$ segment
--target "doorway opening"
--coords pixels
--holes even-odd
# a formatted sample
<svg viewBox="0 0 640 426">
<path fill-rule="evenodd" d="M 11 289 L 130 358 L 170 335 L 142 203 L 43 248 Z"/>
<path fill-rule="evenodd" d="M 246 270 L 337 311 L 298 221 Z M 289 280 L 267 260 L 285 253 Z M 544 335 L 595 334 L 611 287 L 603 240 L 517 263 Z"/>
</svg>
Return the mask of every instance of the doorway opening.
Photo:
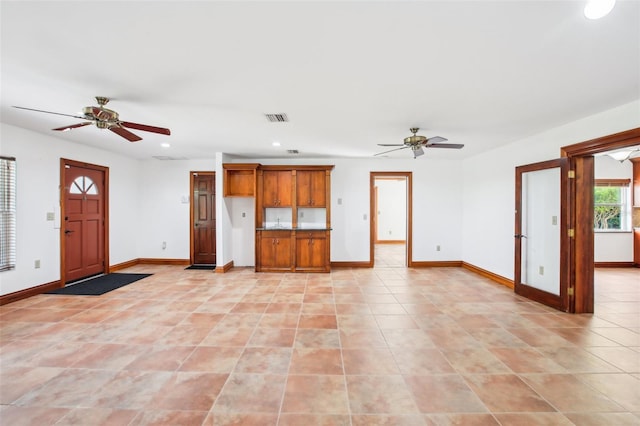
<svg viewBox="0 0 640 426">
<path fill-rule="evenodd" d="M 190 258 L 191 264 L 208 268 L 214 269 L 216 265 L 216 218 L 215 201 L 216 197 L 215 190 L 215 172 L 205 171 L 196 172 L 192 171 L 190 174 L 190 192 L 192 195 L 190 205 Z"/>
<path fill-rule="evenodd" d="M 403 267 L 411 266 L 412 232 L 411 221 L 412 213 L 411 184 L 412 172 L 370 172 L 370 267 Z"/>
<path fill-rule="evenodd" d="M 61 159 L 60 164 L 60 268 L 61 286 L 89 277 L 106 273 L 109 265 L 108 210 L 108 168 L 97 165 L 65 159 Z"/>
<path fill-rule="evenodd" d="M 640 145 L 640 128 L 633 129 L 571 145 L 562 147 L 561 156 L 569 158 L 570 167 L 575 173 L 576 177 L 570 186 L 569 201 L 571 205 L 572 217 L 571 228 L 575 230 L 575 237 L 571 239 L 570 245 L 571 267 L 571 280 L 575 283 L 574 296 L 571 301 L 571 307 L 570 312 L 581 313 L 594 313 L 594 305 L 595 288 L 594 279 L 594 234 L 593 223 L 594 205 L 593 192 L 595 176 L 594 169 L 594 154 Z M 634 233 L 634 259 L 638 256 L 640 249 L 640 234 Z M 635 199 L 634 205 L 637 205 L 639 200 Z"/>
</svg>

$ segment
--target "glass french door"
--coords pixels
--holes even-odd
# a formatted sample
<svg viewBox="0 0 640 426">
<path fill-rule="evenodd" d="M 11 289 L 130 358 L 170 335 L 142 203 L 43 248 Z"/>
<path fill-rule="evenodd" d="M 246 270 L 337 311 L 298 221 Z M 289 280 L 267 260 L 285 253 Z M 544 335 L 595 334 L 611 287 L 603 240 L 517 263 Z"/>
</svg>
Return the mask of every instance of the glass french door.
<svg viewBox="0 0 640 426">
<path fill-rule="evenodd" d="M 568 158 L 562 158 L 553 160 L 516 167 L 516 179 L 515 259 L 514 289 L 517 294 L 565 312 L 569 309 L 569 260 L 568 233 L 569 215 L 567 203 L 568 179 Z"/>
</svg>

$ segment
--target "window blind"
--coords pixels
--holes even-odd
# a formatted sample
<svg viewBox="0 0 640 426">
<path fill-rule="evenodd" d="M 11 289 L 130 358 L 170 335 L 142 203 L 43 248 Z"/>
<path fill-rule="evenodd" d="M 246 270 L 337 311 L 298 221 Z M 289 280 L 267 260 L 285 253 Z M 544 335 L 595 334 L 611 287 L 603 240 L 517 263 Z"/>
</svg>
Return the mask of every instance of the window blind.
<svg viewBox="0 0 640 426">
<path fill-rule="evenodd" d="M 626 187 L 630 186 L 630 179 L 595 179 L 595 183 L 594 181 L 595 186 L 604 187 Z"/>
<path fill-rule="evenodd" d="M 12 157 L 6 157 L 0 156 L 0 271 L 5 271 L 15 268 L 16 256 L 16 159 Z"/>
</svg>

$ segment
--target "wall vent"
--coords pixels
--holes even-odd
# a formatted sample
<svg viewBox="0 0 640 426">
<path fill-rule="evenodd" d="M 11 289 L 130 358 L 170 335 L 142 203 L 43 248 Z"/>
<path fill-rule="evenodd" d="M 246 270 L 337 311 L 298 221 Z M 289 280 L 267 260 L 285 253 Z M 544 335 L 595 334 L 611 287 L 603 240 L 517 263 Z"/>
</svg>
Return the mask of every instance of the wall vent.
<svg viewBox="0 0 640 426">
<path fill-rule="evenodd" d="M 299 154 L 299 151 L 295 149 L 290 149 L 286 151 L 288 152 L 286 153 L 294 155 L 296 154 Z"/>
<path fill-rule="evenodd" d="M 289 122 L 289 120 L 286 114 L 284 113 L 278 113 L 274 114 L 265 114 L 265 117 L 271 122 Z"/>
</svg>

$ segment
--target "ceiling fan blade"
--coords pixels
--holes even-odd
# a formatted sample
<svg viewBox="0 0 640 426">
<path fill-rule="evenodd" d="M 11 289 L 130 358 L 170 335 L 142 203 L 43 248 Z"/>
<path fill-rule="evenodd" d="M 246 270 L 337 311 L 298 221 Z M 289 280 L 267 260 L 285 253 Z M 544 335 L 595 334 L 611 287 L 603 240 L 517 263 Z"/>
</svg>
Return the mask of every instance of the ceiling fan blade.
<svg viewBox="0 0 640 426">
<path fill-rule="evenodd" d="M 379 146 L 403 146 L 406 144 L 376 144 Z"/>
<path fill-rule="evenodd" d="M 382 152 L 373 155 L 376 156 L 384 154 L 395 151 L 405 149 L 410 147 L 408 146 L 405 146 L 398 148 Z"/>
<path fill-rule="evenodd" d="M 71 117 L 81 119 L 87 119 L 87 117 L 83 116 L 82 116 L 60 113 L 48 111 L 35 109 L 17 106 L 13 106 L 14 108 L 32 111 L 45 113 L 58 115 Z"/>
<path fill-rule="evenodd" d="M 116 125 L 112 125 L 108 129 L 115 133 L 131 142 L 134 142 L 142 140 L 142 138 L 123 128 Z"/>
<path fill-rule="evenodd" d="M 420 156 L 424 155 L 424 151 L 421 146 L 416 149 L 411 150 L 413 151 L 414 159 Z"/>
<path fill-rule="evenodd" d="M 464 144 L 440 144 L 438 143 L 430 144 L 429 143 L 424 146 L 427 148 L 445 148 L 456 149 L 460 149 L 464 147 Z"/>
<path fill-rule="evenodd" d="M 437 136 L 426 139 L 428 140 L 427 141 L 427 144 L 442 142 L 444 142 L 448 140 L 448 139 L 443 137 Z"/>
<path fill-rule="evenodd" d="M 93 124 L 92 122 L 85 122 L 83 123 L 82 123 L 66 126 L 52 129 L 52 130 L 57 131 L 66 131 L 77 128 L 82 127 Z"/>
<path fill-rule="evenodd" d="M 170 129 L 152 126 L 141 124 L 121 121 L 119 124 L 125 127 L 144 131 L 157 133 L 167 135 L 171 135 Z"/>
</svg>

